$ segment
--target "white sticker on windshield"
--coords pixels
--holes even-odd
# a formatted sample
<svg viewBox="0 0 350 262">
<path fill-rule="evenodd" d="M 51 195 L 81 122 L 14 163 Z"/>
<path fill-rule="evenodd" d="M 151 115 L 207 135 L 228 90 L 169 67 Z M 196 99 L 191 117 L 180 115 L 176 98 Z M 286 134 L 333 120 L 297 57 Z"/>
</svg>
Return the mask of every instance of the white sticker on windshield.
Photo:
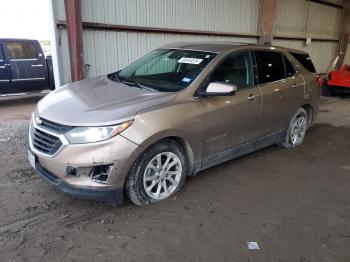
<svg viewBox="0 0 350 262">
<path fill-rule="evenodd" d="M 204 60 L 202 59 L 194 58 L 190 58 L 182 57 L 179 61 L 178 59 L 178 63 L 194 64 L 198 65 L 199 64 Z"/>
</svg>

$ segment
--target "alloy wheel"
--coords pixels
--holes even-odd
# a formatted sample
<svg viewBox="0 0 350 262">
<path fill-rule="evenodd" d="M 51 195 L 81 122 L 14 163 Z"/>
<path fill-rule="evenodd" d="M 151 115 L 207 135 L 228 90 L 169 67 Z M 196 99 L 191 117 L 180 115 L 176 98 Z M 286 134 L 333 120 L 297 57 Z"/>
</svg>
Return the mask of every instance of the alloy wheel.
<svg viewBox="0 0 350 262">
<path fill-rule="evenodd" d="M 144 189 L 148 196 L 156 200 L 162 200 L 169 197 L 179 186 L 182 174 L 182 164 L 180 159 L 175 153 L 171 152 L 161 152 L 151 159 L 147 165 L 143 177 L 143 181 Z"/>
<path fill-rule="evenodd" d="M 292 125 L 290 133 L 290 140 L 293 145 L 299 145 L 302 143 L 305 136 L 306 131 L 307 127 L 307 120 L 305 116 L 298 116 Z"/>
</svg>

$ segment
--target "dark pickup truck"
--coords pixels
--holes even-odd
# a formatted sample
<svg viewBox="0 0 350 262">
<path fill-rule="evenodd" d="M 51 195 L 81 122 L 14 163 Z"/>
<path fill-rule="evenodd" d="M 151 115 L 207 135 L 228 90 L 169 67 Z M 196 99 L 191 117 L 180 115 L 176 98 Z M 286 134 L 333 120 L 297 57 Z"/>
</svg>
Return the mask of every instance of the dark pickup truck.
<svg viewBox="0 0 350 262">
<path fill-rule="evenodd" d="M 48 56 L 46 59 L 38 40 L 16 39 L 0 39 L 0 95 L 9 94 L 27 93 L 41 91 L 50 89 L 54 89 L 54 82 L 52 64 L 52 59 Z"/>
</svg>

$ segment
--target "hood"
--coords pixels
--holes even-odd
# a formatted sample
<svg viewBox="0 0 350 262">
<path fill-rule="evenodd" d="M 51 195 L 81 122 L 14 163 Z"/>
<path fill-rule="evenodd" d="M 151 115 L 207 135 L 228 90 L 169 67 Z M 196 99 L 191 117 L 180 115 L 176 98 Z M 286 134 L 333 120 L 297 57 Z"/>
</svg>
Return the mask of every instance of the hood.
<svg viewBox="0 0 350 262">
<path fill-rule="evenodd" d="M 65 125 L 76 126 L 91 126 L 110 125 L 119 123 L 123 121 L 132 119 L 137 113 L 148 108 L 169 102 L 176 97 L 176 93 L 159 92 L 126 85 L 122 83 L 112 81 L 105 76 L 102 76 L 80 81 L 64 86 L 50 93 L 38 103 L 37 110 L 39 116 L 50 121 Z"/>
</svg>

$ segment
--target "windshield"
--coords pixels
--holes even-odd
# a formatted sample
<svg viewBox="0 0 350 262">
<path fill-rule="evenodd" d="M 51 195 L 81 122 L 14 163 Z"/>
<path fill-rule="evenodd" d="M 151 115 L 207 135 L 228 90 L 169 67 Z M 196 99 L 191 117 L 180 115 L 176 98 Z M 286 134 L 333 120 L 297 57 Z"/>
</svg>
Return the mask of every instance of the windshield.
<svg viewBox="0 0 350 262">
<path fill-rule="evenodd" d="M 129 84 L 142 87 L 143 86 L 159 91 L 170 92 L 174 92 L 179 91 L 187 87 L 216 55 L 215 53 L 188 50 L 166 49 L 159 49 L 154 51 L 153 51 L 137 60 L 133 63 L 126 67 L 118 73 L 116 80 Z"/>
</svg>

